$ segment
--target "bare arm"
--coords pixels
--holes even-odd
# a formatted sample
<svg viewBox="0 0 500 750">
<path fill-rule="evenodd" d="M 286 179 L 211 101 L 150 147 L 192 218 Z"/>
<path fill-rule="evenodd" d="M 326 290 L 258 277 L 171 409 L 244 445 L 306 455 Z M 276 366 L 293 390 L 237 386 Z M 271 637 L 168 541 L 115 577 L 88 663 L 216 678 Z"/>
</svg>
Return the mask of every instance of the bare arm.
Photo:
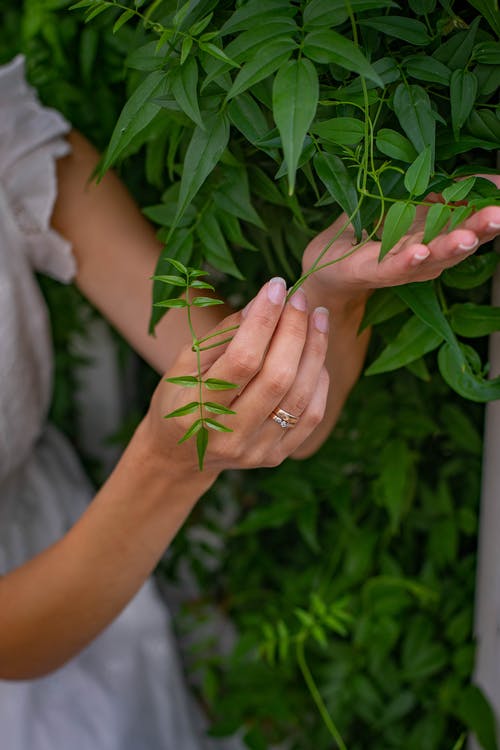
<svg viewBox="0 0 500 750">
<path fill-rule="evenodd" d="M 164 420 L 164 416 L 193 398 L 193 392 L 160 380 L 148 411 L 115 470 L 81 518 L 64 538 L 0 580 L 0 679 L 22 679 L 38 677 L 60 666 L 84 647 L 116 617 L 145 580 L 195 503 L 223 469 L 276 465 L 297 448 L 317 426 L 324 413 L 327 387 L 323 376 L 327 337 L 314 323 L 314 318 L 291 301 L 285 305 L 285 282 L 278 281 L 264 285 L 244 320 L 238 312 L 221 324 L 241 323 L 232 343 L 203 353 L 202 362 L 205 377 L 223 378 L 238 385 L 238 389 L 220 392 L 216 399 L 238 413 L 237 420 L 232 414 L 217 416 L 218 421 L 233 429 L 230 433 L 214 431 L 210 437 L 203 473 L 199 471 L 194 441 L 177 443 L 193 420 L 193 416 Z M 291 431 L 284 431 L 268 416 L 285 395 L 305 405 L 299 425 Z M 174 376 L 196 372 L 196 359 L 189 347 L 184 347 L 168 374 Z"/>
</svg>

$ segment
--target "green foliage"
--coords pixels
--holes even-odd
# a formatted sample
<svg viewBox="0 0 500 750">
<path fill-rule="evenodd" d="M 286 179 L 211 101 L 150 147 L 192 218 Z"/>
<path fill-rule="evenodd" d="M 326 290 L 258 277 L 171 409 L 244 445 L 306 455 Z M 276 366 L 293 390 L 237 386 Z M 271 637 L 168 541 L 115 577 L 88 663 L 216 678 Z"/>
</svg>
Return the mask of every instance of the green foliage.
<svg viewBox="0 0 500 750">
<path fill-rule="evenodd" d="M 60 110 L 106 152 L 101 169 L 117 167 L 167 244 L 154 276 L 152 327 L 169 307 L 190 305 L 177 297 L 186 287 L 186 273 L 206 262 L 222 277 L 221 286 L 238 305 L 251 297 L 263 279 L 281 272 L 293 283 L 299 275 L 301 253 L 309 238 L 345 210 L 358 234 L 376 235 L 383 214 L 382 252 L 389 251 L 407 227 L 427 191 L 442 191 L 445 203 L 431 206 L 425 228 L 426 241 L 486 203 L 498 202 L 498 192 L 474 173 L 490 171 L 500 141 L 498 48 L 500 32 L 496 0 L 411 0 L 407 7 L 388 0 L 278 0 L 158 2 L 86 0 L 70 13 L 66 0 L 27 0 L 23 9 L 3 0 L 2 62 L 21 49 L 28 55 L 28 73 L 45 101 Z M 332 741 L 351 750 L 441 750 L 462 747 L 466 730 L 473 729 L 486 750 L 494 747 L 491 713 L 481 693 L 469 685 L 473 662 L 472 617 L 481 445 L 481 402 L 500 396 L 498 380 L 487 380 L 482 337 L 499 327 L 498 311 L 488 305 L 487 286 L 499 258 L 488 248 L 444 273 L 439 281 L 378 292 L 371 297 L 363 325 L 375 325 L 367 377 L 359 383 L 336 433 L 315 458 L 300 464 L 288 462 L 277 470 L 225 477 L 193 515 L 215 538 L 214 546 L 185 530 L 171 551 L 171 575 L 186 556 L 206 595 L 232 618 L 239 634 L 232 654 L 200 658 L 201 692 L 213 718 L 213 733 L 223 735 L 241 729 L 248 747 L 261 750 L 283 740 L 298 750 L 331 750 Z M 220 423 L 203 413 L 190 427 L 202 461 L 209 429 Z M 229 493 L 235 500 L 238 522 L 228 531 L 216 513 Z M 218 415 L 221 405 L 195 396 L 183 408 Z M 199 389 L 199 377 L 174 378 L 179 387 Z M 201 603 L 190 607 L 189 619 L 202 620 L 207 614 Z M 234 386 L 220 381 L 204 382 L 213 391 Z"/>
</svg>

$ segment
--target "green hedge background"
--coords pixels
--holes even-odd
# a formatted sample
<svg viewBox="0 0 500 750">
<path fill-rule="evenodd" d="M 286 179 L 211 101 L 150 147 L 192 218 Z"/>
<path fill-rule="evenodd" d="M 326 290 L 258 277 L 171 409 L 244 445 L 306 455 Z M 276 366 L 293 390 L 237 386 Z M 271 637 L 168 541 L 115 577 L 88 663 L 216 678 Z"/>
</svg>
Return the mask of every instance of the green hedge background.
<svg viewBox="0 0 500 750">
<path fill-rule="evenodd" d="M 474 661 L 473 611 L 482 444 L 483 406 L 460 399 L 443 381 L 432 358 L 425 357 L 429 375 L 425 381 L 406 369 L 360 379 L 334 434 L 316 456 L 305 462 L 287 462 L 277 469 L 226 475 L 197 507 L 190 522 L 210 530 L 213 545 L 186 530 L 180 534 L 159 574 L 175 578 L 181 562 L 188 560 L 203 594 L 187 606 L 178 627 L 189 630 L 213 616 L 213 604 L 235 623 L 238 641 L 231 655 L 219 656 L 211 643 L 201 642 L 194 654 L 193 680 L 213 722 L 212 733 L 222 735 L 241 729 L 251 750 L 264 750 L 282 741 L 295 750 L 331 750 L 337 728 L 349 750 L 456 750 L 464 746 L 467 729 L 474 729 L 484 750 L 497 748 L 491 712 L 482 694 L 470 684 Z M 104 151 L 137 73 L 125 65 L 126 56 L 144 40 L 141 29 L 123 28 L 115 35 L 106 12 L 85 26 L 82 11 L 70 11 L 67 0 L 27 0 L 18 6 L 1 0 L 0 63 L 21 51 L 27 56 L 29 78 L 45 103 L 59 110 Z M 42 280 L 53 316 L 57 371 L 52 417 L 74 438 L 74 368 L 77 362 L 71 351 L 71 334 L 85 326 L 87 309 L 75 290 Z M 155 168 L 158 145 L 154 135 L 120 163 L 119 172 L 142 207 L 159 203 L 167 178 Z M 221 290 L 237 301 L 252 293 L 263 278 L 283 267 L 270 237 L 263 253 L 242 253 L 239 264 L 246 281 L 227 278 Z M 395 336 L 405 318 L 405 311 L 379 326 L 370 357 Z M 487 282 L 471 291 L 451 290 L 453 301 L 488 304 L 489 287 Z M 226 529 L 218 512 L 228 500 L 238 508 L 236 522 Z M 485 338 L 473 342 L 485 359 Z M 297 261 L 289 257 L 292 272 L 297 270 Z M 140 393 L 138 403 L 145 402 L 148 394 Z"/>
</svg>

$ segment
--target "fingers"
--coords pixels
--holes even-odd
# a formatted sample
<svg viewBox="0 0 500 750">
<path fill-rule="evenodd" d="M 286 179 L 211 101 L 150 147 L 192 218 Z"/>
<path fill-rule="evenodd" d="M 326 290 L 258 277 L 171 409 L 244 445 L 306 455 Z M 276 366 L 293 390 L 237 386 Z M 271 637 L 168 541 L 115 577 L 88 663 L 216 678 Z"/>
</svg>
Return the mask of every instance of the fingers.
<svg viewBox="0 0 500 750">
<path fill-rule="evenodd" d="M 221 404 L 229 404 L 245 387 L 260 370 L 267 350 L 280 319 L 284 306 L 286 294 L 286 285 L 284 279 L 274 278 L 264 285 L 247 309 L 240 317 L 240 325 L 232 340 L 224 351 L 205 372 L 205 378 L 224 380 L 236 384 L 238 390 L 219 391 L 217 399 Z"/>
</svg>

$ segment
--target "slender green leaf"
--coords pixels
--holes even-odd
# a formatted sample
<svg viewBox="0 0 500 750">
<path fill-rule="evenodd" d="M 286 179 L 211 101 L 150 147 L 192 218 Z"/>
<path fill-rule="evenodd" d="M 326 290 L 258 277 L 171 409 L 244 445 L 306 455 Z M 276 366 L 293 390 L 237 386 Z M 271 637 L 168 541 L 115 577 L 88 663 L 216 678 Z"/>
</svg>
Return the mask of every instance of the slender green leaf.
<svg viewBox="0 0 500 750">
<path fill-rule="evenodd" d="M 188 304 L 185 299 L 179 299 L 167 299 L 158 301 L 153 303 L 153 307 L 170 308 L 184 308 L 188 306 Z"/>
<path fill-rule="evenodd" d="M 223 432 L 233 432 L 232 428 L 230 428 L 211 418 L 205 417 L 204 421 L 207 426 L 212 429 L 216 431 Z"/>
<path fill-rule="evenodd" d="M 432 56 L 436 59 L 448 66 L 451 70 L 467 68 L 470 60 L 476 36 L 480 21 L 480 17 L 476 17 L 467 30 L 461 31 L 451 35 L 444 43 L 433 52 Z"/>
<path fill-rule="evenodd" d="M 226 148 L 229 138 L 229 124 L 226 115 L 220 114 L 207 119 L 204 130 L 198 126 L 195 129 L 185 156 L 182 175 L 175 224 L 178 222 L 208 176 L 212 172 Z"/>
<path fill-rule="evenodd" d="M 423 22 L 404 16 L 389 15 L 384 17 L 376 18 L 363 19 L 359 21 L 360 26 L 366 26 L 393 38 L 401 39 L 408 42 L 413 45 L 426 45 L 430 43 L 431 39 L 428 34 L 426 26 Z"/>
<path fill-rule="evenodd" d="M 432 160 L 431 146 L 427 146 L 417 157 L 406 172 L 404 180 L 405 187 L 412 196 L 421 196 L 426 190 L 429 184 L 431 174 Z"/>
<path fill-rule="evenodd" d="M 204 385 L 210 390 L 229 390 L 238 388 L 238 385 L 227 381 L 213 378 L 209 378 L 203 381 Z"/>
<path fill-rule="evenodd" d="M 293 50 L 297 45 L 293 39 L 285 38 L 278 38 L 278 39 L 264 47 L 251 59 L 246 63 L 243 66 L 236 77 L 227 95 L 227 99 L 229 100 L 239 95 L 255 84 L 272 74 L 288 60 Z"/>
<path fill-rule="evenodd" d="M 237 128 L 250 143 L 254 145 L 268 133 L 269 127 L 266 119 L 261 109 L 250 94 L 247 92 L 238 96 L 229 103 L 228 112 L 231 123 Z"/>
<path fill-rule="evenodd" d="M 206 307 L 219 305 L 224 304 L 223 300 L 213 298 L 209 297 L 204 297 L 200 296 L 193 299 L 192 304 L 197 307 Z"/>
<path fill-rule="evenodd" d="M 276 76 L 273 87 L 273 115 L 281 136 L 284 154 L 287 165 L 289 186 L 289 194 L 292 195 L 294 191 L 297 166 L 307 131 L 315 115 L 319 96 L 319 86 L 317 72 L 311 61 L 302 59 L 289 61 L 282 66 Z"/>
<path fill-rule="evenodd" d="M 124 11 L 118 18 L 113 27 L 113 35 L 135 15 L 134 10 L 130 9 Z"/>
<path fill-rule="evenodd" d="M 408 85 L 403 83 L 398 85 L 394 97 L 394 110 L 403 129 L 418 153 L 424 150 L 428 146 L 430 146 L 434 155 L 436 122 L 428 94 L 425 89 L 417 85 Z"/>
<path fill-rule="evenodd" d="M 315 62 L 322 63 L 334 63 L 348 70 L 359 74 L 372 81 L 378 86 L 384 87 L 383 81 L 370 63 L 357 46 L 350 40 L 332 30 L 311 31 L 306 37 L 303 44 L 303 51 L 305 55 Z"/>
<path fill-rule="evenodd" d="M 500 38 L 500 18 L 498 0 L 468 0 L 469 4 L 476 8 L 488 22 L 499 38 Z"/>
<path fill-rule="evenodd" d="M 198 75 L 198 66 L 195 58 L 191 57 L 172 74 L 171 81 L 172 92 L 180 107 L 191 120 L 202 129 L 204 129 L 204 125 L 199 106 L 197 93 Z"/>
<path fill-rule="evenodd" d="M 197 431 L 196 439 L 197 453 L 198 457 L 199 469 L 201 472 L 203 469 L 205 456 L 208 445 L 208 431 L 203 425 Z"/>
<path fill-rule="evenodd" d="M 415 205 L 405 202 L 397 202 L 392 204 L 386 216 L 383 230 L 379 261 L 383 259 L 388 252 L 400 241 L 410 228 L 415 219 L 416 213 L 416 209 Z"/>
<path fill-rule="evenodd" d="M 204 51 L 211 56 L 233 67 L 239 67 L 239 64 L 230 58 L 221 48 L 210 42 L 203 42 L 199 39 L 198 44 L 200 49 Z"/>
<path fill-rule="evenodd" d="M 457 139 L 459 132 L 470 114 L 476 98 L 478 87 L 478 81 L 476 76 L 471 72 L 464 70 L 455 70 L 452 74 L 450 82 L 451 116 L 454 134 Z"/>
<path fill-rule="evenodd" d="M 183 387 L 194 387 L 198 385 L 199 381 L 197 377 L 191 376 L 179 376 L 175 377 L 164 378 L 165 382 L 169 382 Z"/>
<path fill-rule="evenodd" d="M 330 194 L 351 219 L 354 228 L 359 242 L 362 233 L 361 219 L 358 208 L 359 206 L 359 197 L 354 183 L 350 176 L 344 163 L 340 158 L 332 154 L 319 152 L 314 158 L 313 161 L 316 172 Z"/>
<path fill-rule="evenodd" d="M 181 444 L 198 433 L 202 427 L 203 423 L 202 419 L 198 419 L 191 425 L 178 442 L 178 444 Z"/>
<path fill-rule="evenodd" d="M 259 24 L 267 23 L 271 20 L 292 16 L 297 12 L 297 9 L 291 6 L 288 0 L 251 0 L 237 9 L 221 28 L 221 35 L 233 34 L 239 31 L 254 27 L 257 20 Z"/>
<path fill-rule="evenodd" d="M 197 234 L 204 249 L 204 254 L 205 258 L 213 267 L 238 279 L 244 279 L 234 260 L 223 233 L 220 226 L 217 216 L 214 210 L 207 210 L 202 216 L 197 227 Z"/>
<path fill-rule="evenodd" d="M 236 412 L 221 404 L 214 402 L 204 401 L 203 405 L 206 410 L 212 413 L 219 414 L 236 414 Z"/>
<path fill-rule="evenodd" d="M 262 220 L 253 207 L 251 200 L 247 173 L 245 169 L 240 167 L 229 167 L 224 172 L 224 179 L 218 190 L 214 194 L 214 202 L 221 209 L 229 213 L 262 229 L 265 228 Z"/>
<path fill-rule="evenodd" d="M 152 71 L 140 84 L 126 103 L 117 122 L 102 164 L 99 169 L 99 174 L 101 178 L 107 170 L 115 163 L 137 134 L 141 132 L 149 124 L 160 109 L 160 106 L 152 101 L 156 97 L 165 94 L 168 88 L 166 74 L 162 71 Z"/>
<path fill-rule="evenodd" d="M 422 241 L 424 244 L 428 244 L 444 229 L 450 218 L 452 210 L 448 205 L 437 203 L 429 208 L 426 218 L 424 234 Z"/>
<path fill-rule="evenodd" d="M 175 410 L 164 416 L 165 419 L 179 417 L 187 415 L 199 410 L 200 404 L 198 401 L 193 401 Z"/>
<path fill-rule="evenodd" d="M 383 322 L 392 318 L 406 309 L 406 305 L 396 294 L 392 288 L 385 288 L 375 290 L 368 300 L 362 322 L 359 329 L 359 334 L 368 327 Z"/>
<path fill-rule="evenodd" d="M 175 286 L 186 287 L 187 285 L 186 279 L 178 276 L 166 275 L 156 275 L 151 278 L 155 281 L 159 281 L 163 283 L 170 284 Z"/>
<path fill-rule="evenodd" d="M 419 318 L 430 327 L 443 339 L 456 348 L 457 342 L 452 330 L 442 310 L 437 297 L 434 283 L 431 281 L 426 282 L 416 282 L 403 285 L 395 288 L 396 292 Z"/>
<path fill-rule="evenodd" d="M 372 364 L 365 371 L 365 375 L 372 375 L 390 371 L 400 368 L 421 357 L 439 346 L 444 339 L 432 329 L 417 316 L 413 316 L 405 324 L 396 336 L 386 347 Z"/>
<path fill-rule="evenodd" d="M 187 269 L 185 265 L 189 262 L 193 249 L 193 240 L 192 233 L 185 229 L 181 229 L 175 231 L 170 238 L 168 245 L 162 253 L 158 261 L 155 271 L 155 275 L 164 275 L 164 271 L 169 271 L 172 264 L 180 274 L 187 274 Z M 171 298 L 179 293 L 178 287 L 158 282 L 153 282 L 153 303 Z M 166 312 L 167 308 L 158 308 L 153 306 L 149 328 L 150 332 L 152 333 L 156 325 Z"/>
</svg>

